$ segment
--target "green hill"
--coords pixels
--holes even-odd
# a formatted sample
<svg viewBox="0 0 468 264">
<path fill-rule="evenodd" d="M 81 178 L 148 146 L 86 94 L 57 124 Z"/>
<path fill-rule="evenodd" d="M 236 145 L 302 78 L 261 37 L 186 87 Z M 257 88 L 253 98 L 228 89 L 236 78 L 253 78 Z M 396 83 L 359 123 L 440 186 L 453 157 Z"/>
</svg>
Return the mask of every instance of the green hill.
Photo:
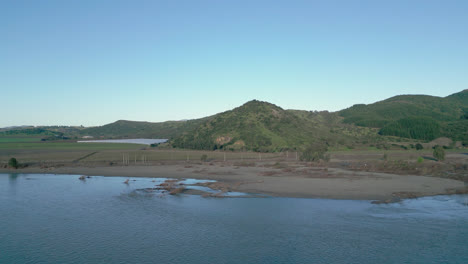
<svg viewBox="0 0 468 264">
<path fill-rule="evenodd" d="M 36 127 L 28 126 L 24 126 L 22 127 L 5 128 L 0 131 L 0 137 L 7 138 L 16 138 L 14 137 L 23 138 L 39 138 L 43 140 L 60 140 L 69 139 L 77 135 L 82 128 L 77 127 L 65 126 L 40 126 Z"/>
<path fill-rule="evenodd" d="M 285 110 L 275 105 L 270 103 L 253 100 L 237 108 L 209 117 L 198 126 L 186 131 L 172 141 L 173 146 L 181 148 L 203 149 L 207 150 L 222 149 L 240 149 L 258 151 L 276 151 L 288 149 L 298 149 L 314 142 L 320 141 L 329 146 L 352 144 L 361 137 L 377 134 L 373 131 L 343 124 L 340 117 L 334 113 L 324 112 L 313 112 L 294 110 Z"/>
<path fill-rule="evenodd" d="M 354 124 L 359 126 L 381 128 L 380 135 L 386 135 L 425 140 L 431 140 L 439 136 L 445 136 L 468 143 L 468 138 L 466 132 L 468 128 L 466 120 L 468 119 L 468 90 L 463 91 L 446 97 L 439 97 L 423 95 L 402 95 L 393 97 L 382 101 L 367 105 L 355 105 L 347 109 L 340 111 L 339 115 L 343 117 L 345 123 Z"/>
<path fill-rule="evenodd" d="M 201 123 L 203 119 L 196 119 L 198 120 L 178 121 L 170 121 L 157 123 L 120 120 L 103 126 L 86 128 L 80 131 L 81 136 L 88 135 L 97 138 L 101 137 L 108 138 L 159 138 L 170 139 L 179 135 L 188 129 Z"/>
</svg>

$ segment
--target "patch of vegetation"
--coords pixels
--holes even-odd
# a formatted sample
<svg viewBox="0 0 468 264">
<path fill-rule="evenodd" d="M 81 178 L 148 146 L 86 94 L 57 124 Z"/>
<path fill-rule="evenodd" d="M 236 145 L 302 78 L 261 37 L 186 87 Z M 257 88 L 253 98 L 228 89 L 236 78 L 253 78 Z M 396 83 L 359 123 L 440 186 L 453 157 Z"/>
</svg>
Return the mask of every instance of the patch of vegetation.
<svg viewBox="0 0 468 264">
<path fill-rule="evenodd" d="M 440 136 L 441 129 L 439 123 L 431 118 L 423 117 L 407 117 L 394 122 L 392 122 L 383 127 L 379 132 L 380 135 L 394 136 L 413 139 L 419 139 L 429 141 L 434 139 Z"/>
<path fill-rule="evenodd" d="M 0 134 L 3 136 L 14 135 L 20 135 L 35 136 L 40 135 L 51 136 L 55 134 L 51 131 L 47 130 L 43 128 L 25 128 L 23 129 L 14 129 L 0 132 Z"/>
<path fill-rule="evenodd" d="M 388 155 L 389 154 L 385 153 L 383 155 L 383 160 L 387 161 L 388 159 Z"/>
<path fill-rule="evenodd" d="M 41 138 L 35 137 L 0 137 L 0 143 L 12 143 L 29 142 L 36 142 L 41 141 Z"/>
<path fill-rule="evenodd" d="M 51 140 L 68 139 L 76 137 L 81 129 L 83 129 L 82 127 L 60 126 L 42 126 L 38 127 L 23 127 L 7 129 L 0 129 L 0 138 L 34 138 Z"/>
<path fill-rule="evenodd" d="M 450 138 L 455 141 L 461 141 L 464 146 L 468 146 L 468 120 L 466 119 L 463 119 L 455 121 L 446 123 L 444 127 L 442 127 L 442 134 Z"/>
<path fill-rule="evenodd" d="M 300 157 L 301 162 L 302 161 L 307 161 L 311 162 L 315 161 L 324 160 L 328 161 L 329 160 L 329 156 L 327 156 L 326 152 L 328 151 L 328 147 L 325 144 L 321 143 L 310 144 L 307 148 L 305 148 Z"/>
<path fill-rule="evenodd" d="M 16 169 L 18 168 L 19 164 L 16 158 L 12 157 L 13 158 L 10 158 L 8 162 L 8 166 Z"/>
<path fill-rule="evenodd" d="M 444 148 L 439 146 L 435 146 L 433 152 L 433 154 L 434 158 L 438 160 L 439 161 L 444 161 L 445 159 L 445 152 Z"/>
</svg>

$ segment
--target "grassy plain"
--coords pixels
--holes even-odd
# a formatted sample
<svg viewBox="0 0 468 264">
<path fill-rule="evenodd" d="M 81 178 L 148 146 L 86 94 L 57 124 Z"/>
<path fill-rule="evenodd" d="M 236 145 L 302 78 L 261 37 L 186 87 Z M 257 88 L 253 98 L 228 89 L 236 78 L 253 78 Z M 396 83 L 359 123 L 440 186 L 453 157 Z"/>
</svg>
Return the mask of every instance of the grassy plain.
<svg viewBox="0 0 468 264">
<path fill-rule="evenodd" d="M 0 143 L 16 143 L 33 142 L 40 142 L 41 140 L 41 138 L 35 137 L 0 137 Z"/>
<path fill-rule="evenodd" d="M 165 161 L 200 161 L 202 156 L 206 155 L 208 161 L 243 160 L 251 159 L 262 160 L 281 157 L 283 153 L 269 153 L 237 152 L 205 151 L 170 149 L 159 149 L 137 144 L 101 143 L 52 142 L 29 142 L 25 141 L 17 142 L 0 142 L 0 163 L 6 164 L 9 158 L 14 157 L 23 164 L 35 165 L 39 165 L 43 163 L 71 163 L 84 165 L 103 164 L 123 164 L 124 160 L 129 164 L 138 164 Z"/>
</svg>

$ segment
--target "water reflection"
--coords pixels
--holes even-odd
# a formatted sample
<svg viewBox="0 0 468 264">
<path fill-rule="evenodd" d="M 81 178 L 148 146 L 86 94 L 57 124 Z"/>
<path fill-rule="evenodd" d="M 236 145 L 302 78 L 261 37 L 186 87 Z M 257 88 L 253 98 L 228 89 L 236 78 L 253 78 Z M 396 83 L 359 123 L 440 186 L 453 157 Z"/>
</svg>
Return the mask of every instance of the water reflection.
<svg viewBox="0 0 468 264">
<path fill-rule="evenodd" d="M 18 174 L 14 173 L 10 173 L 12 174 L 9 174 L 8 179 L 10 187 L 9 189 L 9 193 L 13 195 L 16 195 L 17 186 L 17 182 Z"/>
<path fill-rule="evenodd" d="M 18 177 L 18 174 L 14 173 L 10 173 L 12 174 L 9 174 L 9 179 L 11 183 L 12 181 L 15 182 Z"/>
</svg>

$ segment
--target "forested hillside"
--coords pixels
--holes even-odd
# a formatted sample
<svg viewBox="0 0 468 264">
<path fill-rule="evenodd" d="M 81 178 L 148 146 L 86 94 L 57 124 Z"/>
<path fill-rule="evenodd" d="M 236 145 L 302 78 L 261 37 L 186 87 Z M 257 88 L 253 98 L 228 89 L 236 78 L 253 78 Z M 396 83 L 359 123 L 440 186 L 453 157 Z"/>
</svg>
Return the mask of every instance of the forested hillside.
<svg viewBox="0 0 468 264">
<path fill-rule="evenodd" d="M 100 137 L 109 138 L 153 138 L 170 139 L 179 135 L 192 127 L 198 126 L 204 119 L 195 119 L 197 120 L 177 121 L 171 121 L 156 123 L 148 122 L 132 121 L 120 120 L 103 126 L 87 128 L 81 131 L 80 134 L 92 136 L 96 138 Z"/>
<path fill-rule="evenodd" d="M 322 112 L 313 112 L 293 110 L 285 110 L 275 105 L 265 102 L 253 100 L 237 108 L 210 117 L 199 126 L 185 132 L 180 136 L 175 138 L 172 142 L 174 147 L 211 150 L 223 148 L 228 149 L 240 149 L 258 151 L 275 151 L 301 148 L 315 142 L 321 142 L 329 146 L 352 144 L 364 137 L 374 138 L 377 134 L 371 130 L 343 124 L 340 117 L 336 113 Z"/>
<path fill-rule="evenodd" d="M 402 95 L 393 97 L 373 104 L 365 105 L 355 105 L 339 112 L 340 116 L 344 117 L 344 122 L 360 126 L 380 128 L 379 134 L 415 139 L 427 140 L 431 140 L 441 136 L 446 136 L 456 140 L 462 141 L 468 145 L 468 137 L 467 133 L 468 127 L 468 90 L 463 91 L 446 97 L 439 97 L 423 95 Z"/>
</svg>

